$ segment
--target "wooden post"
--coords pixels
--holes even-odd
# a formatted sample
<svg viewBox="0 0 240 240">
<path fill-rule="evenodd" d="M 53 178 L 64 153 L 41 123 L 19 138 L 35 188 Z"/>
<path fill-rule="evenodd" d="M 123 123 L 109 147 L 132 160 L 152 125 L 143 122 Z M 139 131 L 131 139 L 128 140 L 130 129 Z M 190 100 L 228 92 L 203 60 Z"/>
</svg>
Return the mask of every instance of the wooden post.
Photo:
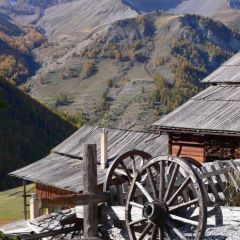
<svg viewBox="0 0 240 240">
<path fill-rule="evenodd" d="M 35 194 L 32 194 L 32 196 L 30 200 L 30 220 L 32 220 L 40 216 L 40 209 L 41 205 L 40 207 L 41 203 L 40 200 L 38 200 Z"/>
<path fill-rule="evenodd" d="M 95 194 L 97 189 L 97 151 L 96 144 L 83 144 L 83 163 L 84 167 L 83 168 L 84 172 L 83 173 L 84 178 L 83 180 L 84 184 L 84 188 L 83 193 L 90 194 Z M 90 200 L 89 204 L 84 206 L 84 237 L 86 238 L 97 237 L 98 233 L 98 204 L 91 201 Z"/>
<path fill-rule="evenodd" d="M 101 168 L 104 169 L 107 167 L 108 153 L 108 130 L 103 128 L 102 130 L 101 128 L 100 143 L 101 159 Z"/>
<path fill-rule="evenodd" d="M 23 195 L 24 209 L 24 219 L 27 220 L 27 197 L 26 186 L 26 182 L 27 181 L 23 180 Z"/>
</svg>

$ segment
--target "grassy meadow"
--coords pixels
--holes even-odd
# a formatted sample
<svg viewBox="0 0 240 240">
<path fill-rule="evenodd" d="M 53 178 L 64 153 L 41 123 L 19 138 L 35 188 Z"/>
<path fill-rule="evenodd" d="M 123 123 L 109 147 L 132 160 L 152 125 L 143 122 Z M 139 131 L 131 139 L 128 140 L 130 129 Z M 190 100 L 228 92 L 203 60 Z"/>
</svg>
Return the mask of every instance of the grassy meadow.
<svg viewBox="0 0 240 240">
<path fill-rule="evenodd" d="M 23 199 L 22 195 L 23 193 L 23 189 L 22 187 L 18 187 L 13 189 L 1 192 L 0 193 L 0 226 L 18 220 L 23 219 Z M 34 186 L 33 184 L 31 185 L 27 185 L 27 192 L 29 193 L 34 192 Z"/>
</svg>

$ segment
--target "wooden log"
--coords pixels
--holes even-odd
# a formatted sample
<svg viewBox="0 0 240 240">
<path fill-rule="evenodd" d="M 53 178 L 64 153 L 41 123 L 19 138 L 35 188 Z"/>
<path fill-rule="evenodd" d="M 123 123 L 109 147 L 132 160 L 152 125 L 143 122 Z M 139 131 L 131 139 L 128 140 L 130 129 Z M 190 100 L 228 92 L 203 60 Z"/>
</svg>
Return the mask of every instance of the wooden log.
<svg viewBox="0 0 240 240">
<path fill-rule="evenodd" d="M 88 194 L 72 194 L 64 196 L 59 196 L 47 198 L 42 198 L 41 201 L 41 208 L 51 208 L 67 206 L 72 205 L 72 206 L 79 205 L 88 205 L 90 201 L 91 202 L 95 204 L 99 203 L 108 202 L 110 197 L 109 194 L 110 193 L 92 193 Z"/>
<path fill-rule="evenodd" d="M 95 194 L 97 189 L 97 149 L 96 144 L 83 144 L 83 168 L 84 184 L 84 188 L 83 193 L 88 194 Z M 86 238 L 97 237 L 98 231 L 98 206 L 97 204 L 90 201 L 88 206 L 84 206 L 84 237 Z"/>
</svg>

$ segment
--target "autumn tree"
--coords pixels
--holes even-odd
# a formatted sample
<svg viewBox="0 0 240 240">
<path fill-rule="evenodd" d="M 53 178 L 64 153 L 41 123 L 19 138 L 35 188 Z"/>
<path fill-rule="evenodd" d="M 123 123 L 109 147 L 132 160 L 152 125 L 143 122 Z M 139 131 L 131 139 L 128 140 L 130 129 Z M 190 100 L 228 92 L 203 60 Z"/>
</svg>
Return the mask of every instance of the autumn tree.
<svg viewBox="0 0 240 240">
<path fill-rule="evenodd" d="M 85 79 L 91 76 L 91 75 L 94 71 L 94 69 L 95 67 L 93 62 L 86 62 L 83 64 L 82 73 L 81 71 L 81 76 L 84 80 Z"/>
</svg>

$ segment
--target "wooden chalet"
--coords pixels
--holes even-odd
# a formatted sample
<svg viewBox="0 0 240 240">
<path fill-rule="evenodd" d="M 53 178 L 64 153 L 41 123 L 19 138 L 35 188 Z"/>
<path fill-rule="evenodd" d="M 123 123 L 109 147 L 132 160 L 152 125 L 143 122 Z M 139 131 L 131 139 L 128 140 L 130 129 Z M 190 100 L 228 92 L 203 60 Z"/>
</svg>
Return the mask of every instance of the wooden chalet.
<svg viewBox="0 0 240 240">
<path fill-rule="evenodd" d="M 156 138 L 155 134 L 148 133 L 114 129 L 102 129 L 98 127 L 84 126 L 52 150 L 50 154 L 44 158 L 34 163 L 10 173 L 11 176 L 23 179 L 24 181 L 28 181 L 36 183 L 36 195 L 37 199 L 49 197 L 53 197 L 57 195 L 65 195 L 73 193 L 80 193 L 83 189 L 83 161 L 81 161 L 83 156 L 82 145 L 85 143 L 97 144 L 98 176 L 98 183 L 100 190 L 104 182 L 107 170 L 107 166 L 102 167 L 101 163 L 103 156 L 102 157 L 104 148 L 106 152 L 105 154 L 106 162 L 109 163 L 117 157 L 126 152 L 135 149 L 145 151 L 151 153 L 152 156 L 156 156 L 167 153 L 168 145 L 168 136 L 163 136 Z M 25 204 L 27 204 L 27 202 L 25 198 Z M 27 208 L 25 205 L 25 211 Z M 26 193 L 23 194 L 27 196 Z"/>
<path fill-rule="evenodd" d="M 238 53 L 229 60 L 223 64 L 215 71 L 201 82 L 211 85 L 208 88 L 193 97 L 187 102 L 166 116 L 153 124 L 161 132 L 166 132 L 169 136 L 169 154 L 182 157 L 190 157 L 201 163 L 213 161 L 217 159 L 227 160 L 228 159 L 235 159 L 240 157 L 240 53 Z"/>
</svg>

